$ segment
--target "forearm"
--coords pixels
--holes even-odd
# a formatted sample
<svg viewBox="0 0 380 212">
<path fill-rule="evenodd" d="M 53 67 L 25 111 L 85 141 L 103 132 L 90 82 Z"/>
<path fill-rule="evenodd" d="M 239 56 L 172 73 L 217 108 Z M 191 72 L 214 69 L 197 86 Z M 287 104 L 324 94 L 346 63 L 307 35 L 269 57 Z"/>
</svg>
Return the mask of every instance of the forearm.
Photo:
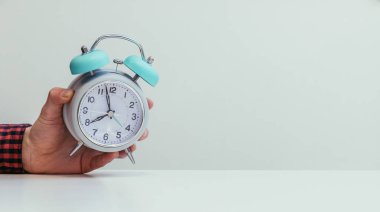
<svg viewBox="0 0 380 212">
<path fill-rule="evenodd" d="M 24 135 L 26 128 L 32 126 L 28 124 L 0 124 L 0 173 L 24 173 L 22 162 L 22 143 Z"/>
</svg>

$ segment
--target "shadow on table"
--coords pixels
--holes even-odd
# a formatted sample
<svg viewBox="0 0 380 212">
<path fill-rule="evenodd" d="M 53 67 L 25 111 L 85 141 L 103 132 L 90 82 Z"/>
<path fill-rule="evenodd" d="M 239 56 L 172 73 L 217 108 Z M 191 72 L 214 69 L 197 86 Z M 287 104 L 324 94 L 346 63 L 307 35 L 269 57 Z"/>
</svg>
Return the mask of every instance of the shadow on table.
<svg viewBox="0 0 380 212">
<path fill-rule="evenodd" d="M 96 178 L 128 178 L 139 177 L 143 176 L 150 175 L 149 173 L 140 171 L 117 171 L 111 170 L 113 171 L 96 171 L 84 174 L 31 174 L 23 175 L 25 179 L 25 177 L 31 179 L 47 179 L 45 180 L 52 179 L 62 178 L 73 179 L 84 179 L 89 178 L 87 179 Z M 15 174 L 12 174 L 8 175 L 2 175 L 2 178 L 17 178 L 17 176 L 21 176 L 22 175 Z"/>
</svg>

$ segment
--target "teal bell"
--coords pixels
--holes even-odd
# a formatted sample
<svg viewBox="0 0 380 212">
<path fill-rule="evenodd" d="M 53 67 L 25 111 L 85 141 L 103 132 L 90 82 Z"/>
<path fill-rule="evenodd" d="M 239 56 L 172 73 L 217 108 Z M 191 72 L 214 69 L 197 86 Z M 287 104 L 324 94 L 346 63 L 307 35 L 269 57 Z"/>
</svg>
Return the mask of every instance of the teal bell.
<svg viewBox="0 0 380 212">
<path fill-rule="evenodd" d="M 124 61 L 124 65 L 126 66 L 132 71 L 147 82 L 149 85 L 154 86 L 158 83 L 159 79 L 159 76 L 156 70 L 139 56 L 133 55 L 127 57 Z"/>
<path fill-rule="evenodd" d="M 71 60 L 70 64 L 70 68 L 72 75 L 81 74 L 98 69 L 108 64 L 109 60 L 108 56 L 104 51 L 100 50 L 95 50 L 88 52 L 84 52 L 84 54 L 77 56 Z"/>
</svg>

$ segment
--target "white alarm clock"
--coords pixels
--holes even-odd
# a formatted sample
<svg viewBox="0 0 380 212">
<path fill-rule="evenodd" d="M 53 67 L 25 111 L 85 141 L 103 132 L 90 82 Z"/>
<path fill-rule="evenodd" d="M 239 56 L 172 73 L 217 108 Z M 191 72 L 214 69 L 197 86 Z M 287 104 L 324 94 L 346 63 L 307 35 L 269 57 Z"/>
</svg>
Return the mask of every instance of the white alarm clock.
<svg viewBox="0 0 380 212">
<path fill-rule="evenodd" d="M 159 77 L 156 71 L 151 66 L 153 59 L 150 57 L 146 60 L 142 46 L 133 40 L 125 36 L 112 34 L 110 35 L 103 35 L 96 40 L 89 51 L 85 46 L 81 46 L 82 54 L 72 59 L 70 66 L 71 74 L 80 74 L 68 87 L 76 91 L 70 103 L 65 105 L 63 111 L 63 116 L 66 126 L 78 143 L 70 154 L 71 157 L 82 145 L 103 152 L 113 152 L 126 150 L 130 159 L 134 163 L 133 157 L 128 148 L 136 142 L 142 135 L 146 128 L 148 120 L 149 110 L 146 98 L 143 92 L 136 81 L 141 77 L 150 85 L 155 86 L 158 82 Z M 99 42 L 108 38 L 116 38 L 128 41 L 136 45 L 140 51 L 140 56 L 133 55 L 129 56 L 123 61 L 117 59 L 113 60 L 116 64 L 116 69 L 101 69 L 110 62 L 107 55 L 104 51 L 95 49 Z M 117 69 L 119 64 L 123 64 L 136 74 L 133 77 Z"/>
</svg>

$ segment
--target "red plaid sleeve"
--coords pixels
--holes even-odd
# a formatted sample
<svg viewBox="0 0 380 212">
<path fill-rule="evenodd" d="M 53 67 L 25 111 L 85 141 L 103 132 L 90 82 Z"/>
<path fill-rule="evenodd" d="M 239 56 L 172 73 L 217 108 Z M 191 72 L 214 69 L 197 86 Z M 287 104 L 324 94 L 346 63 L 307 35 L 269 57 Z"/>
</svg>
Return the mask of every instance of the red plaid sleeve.
<svg viewBox="0 0 380 212">
<path fill-rule="evenodd" d="M 24 173 L 22 162 L 22 143 L 25 129 L 32 125 L 26 124 L 0 124 L 0 173 Z"/>
</svg>

